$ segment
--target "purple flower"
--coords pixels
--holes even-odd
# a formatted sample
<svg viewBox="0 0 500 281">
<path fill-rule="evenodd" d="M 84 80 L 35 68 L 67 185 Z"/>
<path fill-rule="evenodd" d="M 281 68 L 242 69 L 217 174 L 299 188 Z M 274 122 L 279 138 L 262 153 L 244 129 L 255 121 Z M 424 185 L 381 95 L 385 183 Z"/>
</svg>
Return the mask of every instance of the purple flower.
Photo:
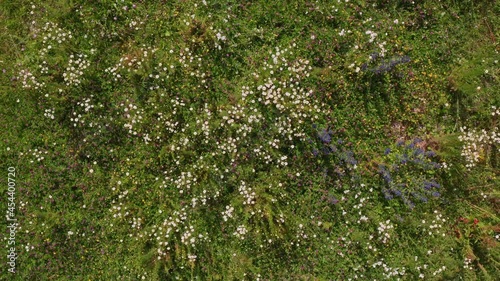
<svg viewBox="0 0 500 281">
<path fill-rule="evenodd" d="M 322 130 L 321 133 L 318 134 L 318 136 L 321 140 L 322 142 L 326 143 L 330 143 L 331 141 L 331 137 L 328 131 L 324 130 Z"/>
<path fill-rule="evenodd" d="M 432 184 L 430 182 L 426 182 L 424 183 L 424 187 L 426 190 L 430 190 L 432 188 Z"/>
<path fill-rule="evenodd" d="M 331 153 L 331 149 L 328 147 L 323 147 L 322 150 L 325 155 L 329 155 Z"/>
<path fill-rule="evenodd" d="M 390 200 L 394 199 L 393 198 L 393 197 L 385 188 L 383 191 L 385 199 Z"/>
<path fill-rule="evenodd" d="M 414 155 L 417 156 L 423 154 L 424 151 L 420 148 L 418 148 L 414 150 Z"/>
<path fill-rule="evenodd" d="M 379 56 L 380 55 L 376 52 L 375 52 L 371 54 L 370 53 L 370 58 L 373 60 L 377 59 Z"/>
<path fill-rule="evenodd" d="M 333 205 L 337 204 L 339 202 L 335 197 L 331 196 L 330 195 L 328 199 L 328 203 L 329 203 Z"/>
<path fill-rule="evenodd" d="M 399 197 L 402 195 L 401 191 L 396 189 L 397 190 L 391 190 L 393 194 Z"/>
<path fill-rule="evenodd" d="M 411 61 L 411 58 L 408 56 L 406 55 L 402 57 L 401 56 L 400 61 L 402 63 L 407 63 Z"/>
</svg>

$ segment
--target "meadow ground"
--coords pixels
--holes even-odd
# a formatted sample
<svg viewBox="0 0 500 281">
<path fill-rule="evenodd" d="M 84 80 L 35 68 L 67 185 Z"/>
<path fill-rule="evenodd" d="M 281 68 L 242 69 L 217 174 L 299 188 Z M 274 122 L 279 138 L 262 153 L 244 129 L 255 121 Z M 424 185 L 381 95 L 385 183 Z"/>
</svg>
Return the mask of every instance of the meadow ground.
<svg viewBox="0 0 500 281">
<path fill-rule="evenodd" d="M 498 280 L 500 275 L 499 165 L 500 134 L 499 37 L 500 4 L 494 0 L 462 0 L 204 1 L 57 0 L 35 1 L 0 1 L 0 152 L 2 195 L 0 203 L 3 248 L 1 280 Z"/>
</svg>

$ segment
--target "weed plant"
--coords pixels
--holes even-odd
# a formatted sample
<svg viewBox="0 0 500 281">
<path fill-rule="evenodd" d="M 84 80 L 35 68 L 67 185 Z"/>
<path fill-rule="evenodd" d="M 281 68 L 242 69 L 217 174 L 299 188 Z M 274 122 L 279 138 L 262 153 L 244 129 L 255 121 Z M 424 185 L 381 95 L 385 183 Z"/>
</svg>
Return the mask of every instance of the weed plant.
<svg viewBox="0 0 500 281">
<path fill-rule="evenodd" d="M 16 271 L 13 275 L 4 264 L 1 280 L 497 280 L 499 275 L 498 167 L 499 155 L 498 119 L 500 104 L 498 77 L 498 1 L 396 1 L 380 0 L 358 1 L 138 1 L 122 0 L 86 1 L 0 1 L 0 115 L 0 157 L 4 173 L 2 185 L 7 193 L 7 167 L 16 168 L 15 216 L 19 222 L 15 237 Z M 1 221 L 5 245 L 4 260 L 8 249 L 8 220 Z M 1 200 L 0 211 L 9 212 L 7 195 Z"/>
</svg>

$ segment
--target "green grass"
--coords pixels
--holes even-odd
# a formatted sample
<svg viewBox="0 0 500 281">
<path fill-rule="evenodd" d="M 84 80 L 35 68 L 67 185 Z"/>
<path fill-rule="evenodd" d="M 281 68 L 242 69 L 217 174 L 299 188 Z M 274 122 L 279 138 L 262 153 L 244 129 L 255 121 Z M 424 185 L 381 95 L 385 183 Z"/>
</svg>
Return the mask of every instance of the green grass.
<svg viewBox="0 0 500 281">
<path fill-rule="evenodd" d="M 235 1 L 53 1 L 5 1 L 0 4 L 0 135 L 0 157 L 3 171 L 1 211 L 9 211 L 8 183 L 15 182 L 15 216 L 20 224 L 15 235 L 16 273 L 11 274 L 7 263 L 9 228 L 7 218 L 2 221 L 5 250 L 1 280 L 398 280 L 495 280 L 499 274 L 498 164 L 500 99 L 498 77 L 498 1 Z M 8 175 L 10 166 L 16 175 Z"/>
</svg>

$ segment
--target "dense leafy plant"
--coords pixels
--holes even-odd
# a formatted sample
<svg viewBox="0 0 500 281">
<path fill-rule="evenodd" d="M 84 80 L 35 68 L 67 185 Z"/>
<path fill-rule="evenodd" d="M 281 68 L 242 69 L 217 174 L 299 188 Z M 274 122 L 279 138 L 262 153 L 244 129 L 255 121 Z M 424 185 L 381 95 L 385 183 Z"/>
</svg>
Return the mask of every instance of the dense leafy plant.
<svg viewBox="0 0 500 281">
<path fill-rule="evenodd" d="M 0 114 L 2 167 L 16 167 L 15 215 L 19 223 L 16 239 L 16 273 L 2 272 L 2 279 L 37 280 L 338 280 L 493 280 L 498 274 L 498 94 L 496 15 L 498 3 L 488 10 L 484 1 L 326 1 L 285 3 L 278 1 L 48 1 L 2 1 L 0 13 L 5 32 L 0 33 Z M 9 211 L 7 204 L 1 203 L 0 211 Z"/>
</svg>

